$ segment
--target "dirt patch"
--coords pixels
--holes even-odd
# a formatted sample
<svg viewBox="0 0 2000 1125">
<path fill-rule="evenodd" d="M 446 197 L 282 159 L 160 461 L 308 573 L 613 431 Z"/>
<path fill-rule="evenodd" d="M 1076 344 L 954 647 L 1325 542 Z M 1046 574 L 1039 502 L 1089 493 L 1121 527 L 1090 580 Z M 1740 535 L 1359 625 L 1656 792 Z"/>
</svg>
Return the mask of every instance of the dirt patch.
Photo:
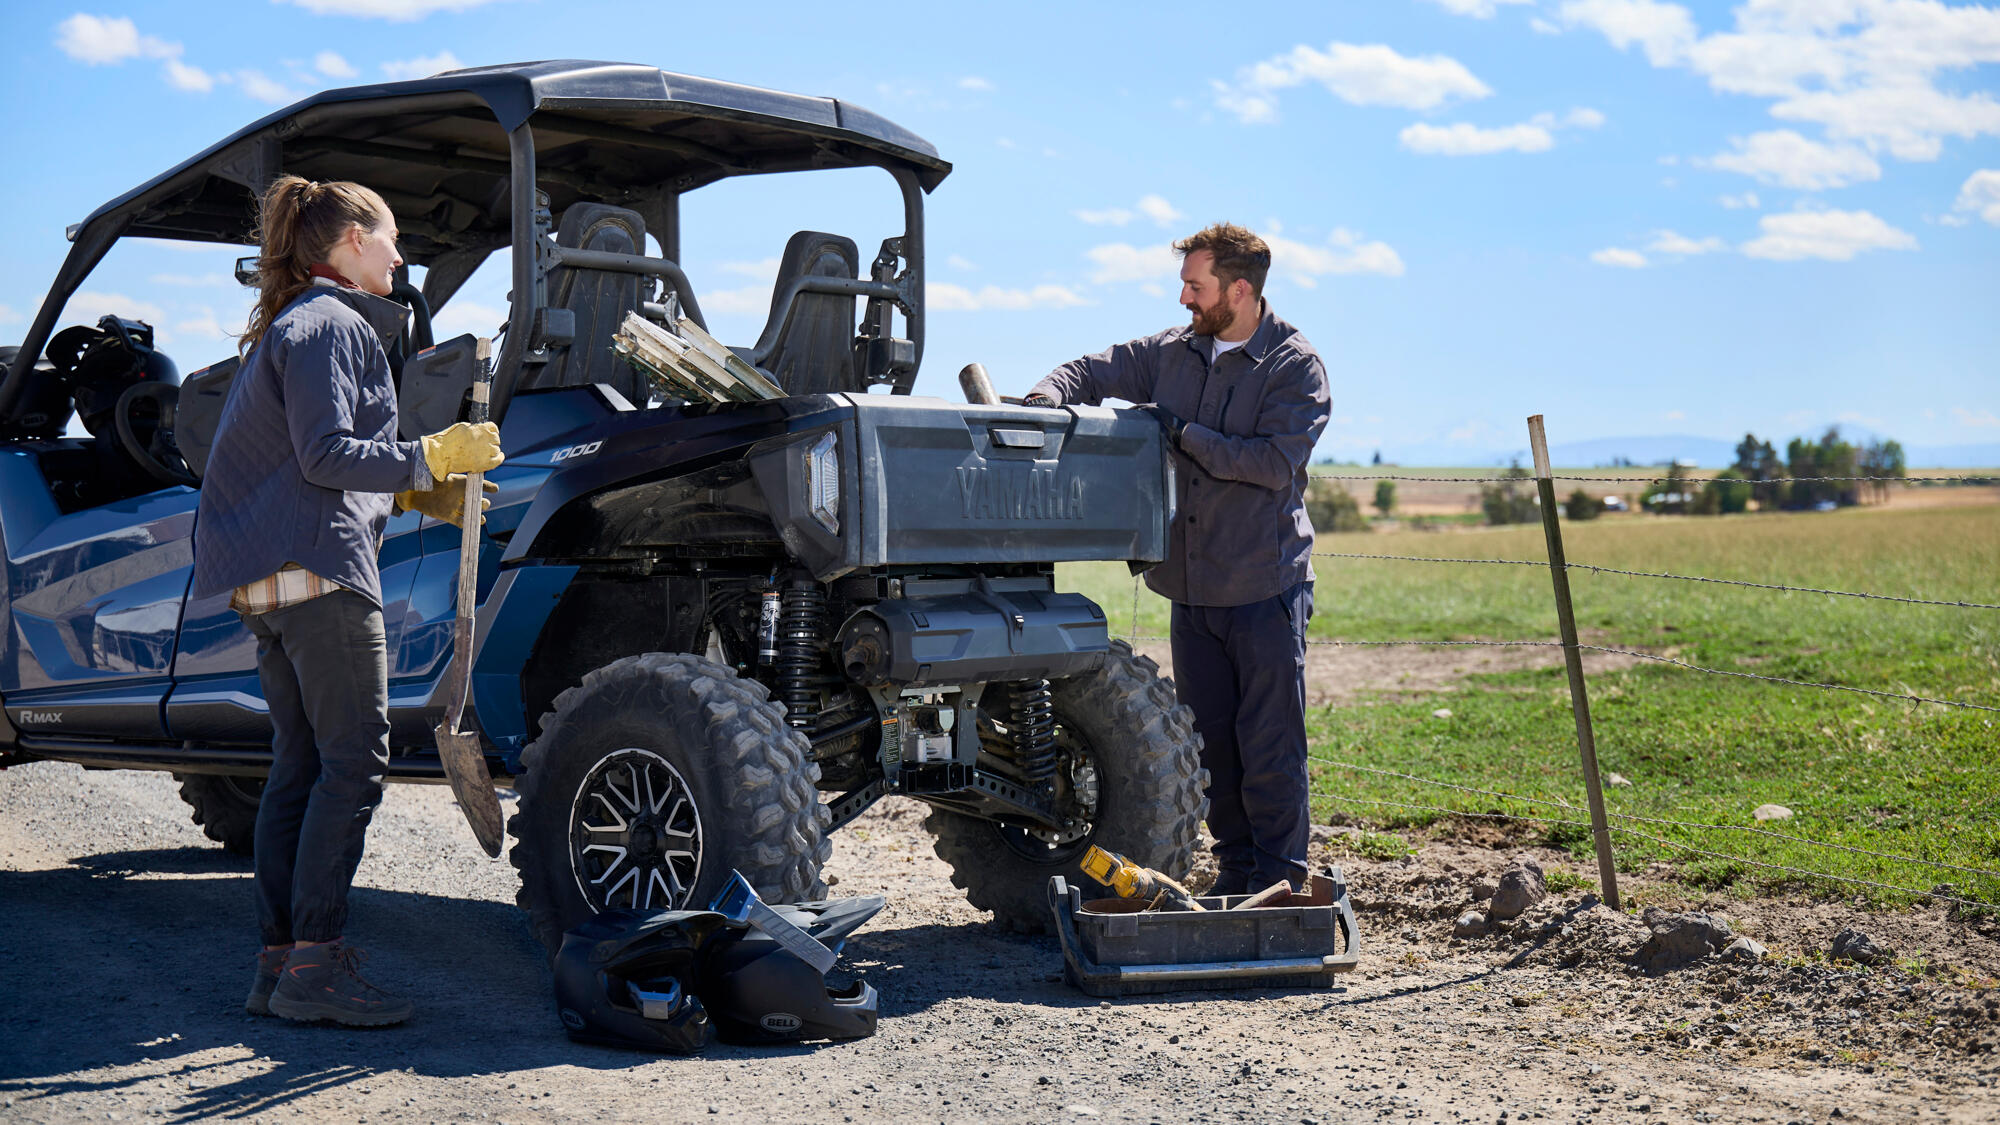
<svg viewBox="0 0 2000 1125">
<path fill-rule="evenodd" d="M 888 800 L 837 836 L 829 874 L 836 895 L 884 893 L 889 907 L 855 936 L 834 975 L 869 980 L 882 996 L 879 1034 L 859 1041 L 757 1050 L 719 1046 L 696 1058 L 672 1058 L 569 1044 L 553 1015 L 547 967 L 513 905 L 513 870 L 480 855 L 442 786 L 393 787 L 376 819 L 357 882 L 348 933 L 370 949 L 369 978 L 413 997 L 419 1014 L 405 1027 L 355 1033 L 242 1015 L 255 935 L 247 865 L 202 840 L 164 774 L 93 773 L 41 762 L 0 774 L 0 1122 L 279 1120 L 314 1122 L 952 1122 L 1153 1122 L 1536 1121 L 1992 1121 L 2000 1066 L 1993 1049 L 2000 955 L 1991 934 L 1936 909 L 1871 915 L 1836 902 L 1689 900 L 1685 888 L 1639 876 L 1627 884 L 1628 905 L 1705 906 L 1772 948 L 1764 963 L 1737 967 L 1713 958 L 1655 977 L 1628 960 L 1635 919 L 1559 892 L 1498 933 L 1454 940 L 1452 922 L 1520 846 L 1447 827 L 1410 857 L 1384 862 L 1354 854 L 1342 829 L 1318 831 L 1314 862 L 1342 864 L 1360 911 L 1362 966 L 1329 989 L 1180 993 L 1099 1001 L 1063 985 L 1056 942 L 1001 932 L 963 902 L 908 800 Z M 1829 936 L 1846 924 L 1867 929 L 1896 959 L 1869 969 L 1826 961 Z M 1536 851 L 1547 871 L 1580 869 L 1562 852 Z"/>
<path fill-rule="evenodd" d="M 1434 648 L 1413 646 L 1348 646 L 1309 644 L 1306 657 L 1307 706 L 1312 707 L 1370 702 L 1384 699 L 1399 701 L 1458 690 L 1458 682 L 1468 675 L 1559 667 L 1565 662 L 1561 648 L 1517 646 L 1458 646 Z M 1638 657 L 1587 651 L 1584 655 L 1585 675 L 1595 675 L 1640 664 Z M 1172 675 L 1172 647 L 1165 641 L 1142 642 L 1139 651 L 1157 661 L 1164 675 Z M 1583 643 L 1602 643 L 1587 636 Z"/>
</svg>

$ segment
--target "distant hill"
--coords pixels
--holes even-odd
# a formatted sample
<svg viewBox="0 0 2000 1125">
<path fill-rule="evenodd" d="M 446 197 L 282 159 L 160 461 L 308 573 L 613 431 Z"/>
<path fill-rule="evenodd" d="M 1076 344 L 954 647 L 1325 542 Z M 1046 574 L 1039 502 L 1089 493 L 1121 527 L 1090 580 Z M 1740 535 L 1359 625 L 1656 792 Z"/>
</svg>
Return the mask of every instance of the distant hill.
<svg viewBox="0 0 2000 1125">
<path fill-rule="evenodd" d="M 1563 467 L 1605 466 L 1622 457 L 1636 465 L 1658 465 L 1678 460 L 1709 469 L 1723 469 L 1734 462 L 1737 439 L 1719 439 L 1685 435 L 1655 435 L 1607 438 L 1558 443 L 1549 448 L 1553 464 Z M 1503 466 L 1516 459 L 1524 466 L 1532 464 L 1527 446 L 1512 450 L 1473 449 L 1441 444 L 1428 444 L 1402 449 L 1385 449 L 1384 455 L 1403 465 L 1458 466 Z M 2000 468 L 2000 443 L 1951 445 L 1905 445 L 1906 461 L 1913 468 Z M 1843 427 L 1843 437 L 1859 445 L 1878 439 L 1882 436 L 1861 428 Z M 1765 435 L 1783 456 L 1784 444 L 1796 435 L 1788 434 L 1778 437 Z"/>
</svg>

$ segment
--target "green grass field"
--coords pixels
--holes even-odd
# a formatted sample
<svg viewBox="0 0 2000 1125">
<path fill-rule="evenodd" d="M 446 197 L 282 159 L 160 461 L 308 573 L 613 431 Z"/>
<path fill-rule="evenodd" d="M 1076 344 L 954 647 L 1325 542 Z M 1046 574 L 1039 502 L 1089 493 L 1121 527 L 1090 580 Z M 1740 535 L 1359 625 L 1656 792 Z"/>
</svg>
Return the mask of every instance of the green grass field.
<svg viewBox="0 0 2000 1125">
<path fill-rule="evenodd" d="M 1691 849 L 1921 890 L 1949 882 L 1959 896 L 2000 904 L 2000 878 L 1828 848 L 1837 845 L 1992 871 L 2000 868 L 2000 714 L 1763 683 L 1644 663 L 1589 679 L 1600 766 L 1633 782 L 1605 790 L 1610 813 L 1751 828 L 1754 807 L 1770 801 L 1794 809 L 1794 819 L 1761 826 L 1814 841 L 1810 844 L 1736 831 L 1612 821 L 1659 839 L 1614 832 L 1621 871 L 1665 859 L 1692 884 L 1747 893 L 1778 884 L 1890 902 L 1910 896 L 1695 854 Z M 1571 581 L 1584 644 L 1631 648 L 1714 668 L 2000 707 L 2000 612 L 1574 572 Z M 1399 692 L 1309 714 L 1317 815 L 1415 836 L 1448 814 L 1403 805 L 1561 820 L 1584 817 L 1556 806 L 1468 793 L 1346 769 L 1346 762 L 1545 801 L 1585 804 L 1564 672 L 1559 668 L 1470 676 L 1455 691 L 1412 700 Z M 1564 526 L 1571 563 L 2000 605 L 2000 506 L 1930 509 L 1850 509 L 1835 513 L 1604 520 Z M 1318 557 L 1313 640 L 1553 640 L 1558 632 L 1547 568 Z M 1406 532 L 1321 536 L 1318 551 L 1431 557 L 1544 560 L 1542 530 L 1536 526 L 1442 534 Z M 1066 567 L 1060 583 L 1099 599 L 1119 636 L 1135 630 L 1133 588 L 1123 566 Z M 1511 820 L 1520 834 L 1571 848 L 1580 874 L 1595 876 L 1586 828 Z M 1137 601 L 1136 633 L 1165 635 L 1166 605 L 1146 590 Z"/>
</svg>

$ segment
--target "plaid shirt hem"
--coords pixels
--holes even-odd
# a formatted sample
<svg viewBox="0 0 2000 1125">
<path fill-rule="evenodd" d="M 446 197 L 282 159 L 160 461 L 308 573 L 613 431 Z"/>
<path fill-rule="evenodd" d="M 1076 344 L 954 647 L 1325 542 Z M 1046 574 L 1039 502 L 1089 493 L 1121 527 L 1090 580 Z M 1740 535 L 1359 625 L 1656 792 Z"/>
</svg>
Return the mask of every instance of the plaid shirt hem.
<svg viewBox="0 0 2000 1125">
<path fill-rule="evenodd" d="M 229 603 L 232 609 L 244 614 L 263 614 L 286 608 L 343 588 L 332 580 L 324 578 L 293 563 L 289 563 L 274 574 L 236 588 Z"/>
</svg>

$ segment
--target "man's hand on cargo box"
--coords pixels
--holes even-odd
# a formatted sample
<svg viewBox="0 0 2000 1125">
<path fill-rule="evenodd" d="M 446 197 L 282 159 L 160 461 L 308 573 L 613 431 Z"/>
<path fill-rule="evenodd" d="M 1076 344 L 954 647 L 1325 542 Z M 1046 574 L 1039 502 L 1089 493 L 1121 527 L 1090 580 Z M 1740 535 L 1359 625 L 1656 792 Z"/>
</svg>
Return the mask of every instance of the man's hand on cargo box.
<svg viewBox="0 0 2000 1125">
<path fill-rule="evenodd" d="M 1187 422 L 1156 403 L 1137 404 L 1135 408 L 1153 416 L 1160 424 L 1166 433 L 1171 444 L 1178 448 Z"/>
</svg>

